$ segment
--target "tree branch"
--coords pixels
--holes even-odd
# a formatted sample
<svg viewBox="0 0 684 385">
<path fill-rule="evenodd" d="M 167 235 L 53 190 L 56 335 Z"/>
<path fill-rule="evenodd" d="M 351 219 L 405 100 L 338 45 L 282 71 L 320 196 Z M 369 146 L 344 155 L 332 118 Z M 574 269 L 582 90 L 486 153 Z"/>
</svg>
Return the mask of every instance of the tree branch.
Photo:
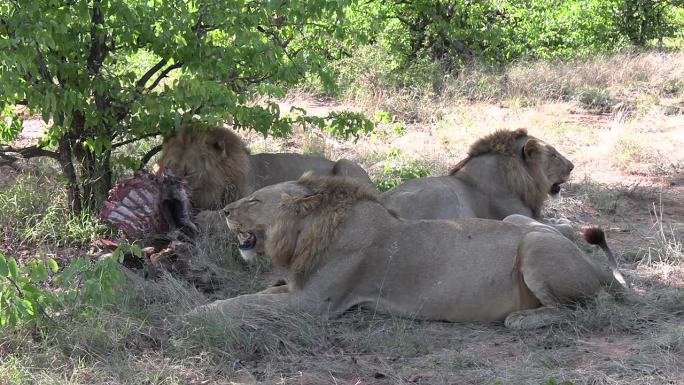
<svg viewBox="0 0 684 385">
<path fill-rule="evenodd" d="M 153 90 L 169 73 L 170 72 L 175 69 L 181 68 L 183 64 L 183 62 L 177 62 L 169 66 L 161 72 L 147 90 Z"/>
<path fill-rule="evenodd" d="M 114 149 L 121 147 L 128 144 L 136 142 L 143 139 L 156 136 L 161 135 L 161 132 L 157 131 L 155 132 L 149 133 L 138 137 L 126 140 L 123 141 L 118 143 L 112 144 L 111 148 Z"/>
<path fill-rule="evenodd" d="M 162 59 L 156 64 L 149 69 L 136 83 L 136 87 L 140 88 L 144 88 L 147 83 L 155 73 L 159 71 L 168 61 L 169 60 L 165 58 L 163 59 Z"/>
<path fill-rule="evenodd" d="M 0 145 L 0 158 L 4 159 L 0 162 L 0 166 L 5 165 L 11 165 L 20 159 L 28 159 L 38 157 L 49 157 L 57 160 L 58 153 L 52 151 L 46 150 L 36 145 L 22 148 L 17 148 L 7 145 Z"/>
<path fill-rule="evenodd" d="M 21 148 L 17 148 L 7 145 L 2 145 L 0 148 L 0 153 L 10 157 L 7 153 L 15 153 L 22 158 L 27 159 L 35 157 L 39 157 L 43 156 L 55 158 L 57 157 L 57 153 L 52 151 L 46 150 L 39 146 L 35 145 L 27 147 Z"/>
<path fill-rule="evenodd" d="M 145 167 L 152 157 L 162 150 L 163 144 L 162 146 L 161 144 L 154 147 L 145 154 L 141 159 L 140 167 L 139 170 L 141 170 Z"/>
</svg>

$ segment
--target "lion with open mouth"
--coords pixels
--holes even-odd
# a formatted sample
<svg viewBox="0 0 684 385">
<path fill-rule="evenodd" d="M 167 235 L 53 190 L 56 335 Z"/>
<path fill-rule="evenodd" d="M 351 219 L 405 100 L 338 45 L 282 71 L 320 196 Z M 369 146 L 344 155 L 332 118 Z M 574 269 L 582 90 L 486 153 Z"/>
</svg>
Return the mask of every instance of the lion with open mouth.
<svg viewBox="0 0 684 385">
<path fill-rule="evenodd" d="M 224 211 L 229 227 L 240 235 L 240 246 L 248 251 L 265 250 L 275 265 L 287 267 L 289 282 L 286 289 L 246 295 L 215 302 L 196 311 L 217 311 L 237 320 L 254 306 L 266 306 L 272 309 L 335 316 L 355 306 L 366 306 L 395 315 L 422 319 L 450 321 L 503 321 L 510 328 L 533 328 L 561 321 L 567 316 L 565 306 L 594 295 L 604 288 L 616 294 L 626 290 L 611 256 L 611 269 L 589 258 L 554 228 L 519 216 L 511 222 L 481 219 L 439 220 L 408 220 L 399 218 L 381 204 L 376 192 L 347 178 L 318 176 L 308 173 L 298 180 L 265 187 L 242 199 L 226 206 Z M 594 228 L 590 241 L 609 251 L 601 231 Z"/>
<path fill-rule="evenodd" d="M 509 215 L 518 214 L 540 220 L 543 204 L 549 196 L 556 196 L 560 193 L 562 184 L 567 182 L 574 165 L 552 146 L 539 139 L 529 135 L 525 129 L 516 130 L 500 130 L 479 139 L 471 145 L 467 156 L 454 167 L 449 175 L 443 176 L 418 178 L 407 181 L 382 195 L 382 202 L 401 217 L 409 219 L 440 219 L 473 218 L 502 219 Z"/>
</svg>

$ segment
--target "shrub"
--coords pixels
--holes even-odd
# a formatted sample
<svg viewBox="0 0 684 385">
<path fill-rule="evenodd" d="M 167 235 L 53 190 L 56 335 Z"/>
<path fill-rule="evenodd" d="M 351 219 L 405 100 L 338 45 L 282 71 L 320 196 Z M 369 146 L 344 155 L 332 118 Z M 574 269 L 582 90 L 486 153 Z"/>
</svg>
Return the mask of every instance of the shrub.
<svg viewBox="0 0 684 385">
<path fill-rule="evenodd" d="M 590 111 L 596 113 L 603 113 L 610 112 L 615 102 L 609 90 L 601 88 L 586 88 L 579 96 L 579 100 L 582 105 Z"/>
<path fill-rule="evenodd" d="M 376 183 L 377 188 L 382 192 L 387 191 L 397 186 L 407 180 L 428 176 L 431 172 L 430 168 L 424 166 L 415 161 L 404 164 L 387 163 L 384 167 L 382 175 Z"/>
<path fill-rule="evenodd" d="M 79 258 L 74 260 L 65 269 L 58 273 L 58 264 L 52 259 L 28 261 L 21 267 L 15 258 L 7 257 L 0 253 L 0 327 L 13 327 L 27 323 L 33 323 L 38 326 L 52 320 L 51 314 L 62 313 L 73 313 L 91 306 L 101 306 L 116 299 L 116 291 L 124 281 L 124 276 L 118 268 L 123 259 L 124 251 L 130 251 L 139 254 L 141 250 L 129 246 L 119 247 L 112 256 L 93 263 L 89 258 Z M 49 284 L 53 285 L 57 290 L 50 290 Z"/>
</svg>

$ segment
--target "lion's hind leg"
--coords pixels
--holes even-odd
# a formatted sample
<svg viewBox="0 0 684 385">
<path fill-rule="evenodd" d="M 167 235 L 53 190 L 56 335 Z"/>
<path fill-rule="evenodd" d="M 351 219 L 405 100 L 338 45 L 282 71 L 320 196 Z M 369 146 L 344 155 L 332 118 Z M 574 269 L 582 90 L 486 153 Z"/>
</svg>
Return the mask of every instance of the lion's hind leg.
<svg viewBox="0 0 684 385">
<path fill-rule="evenodd" d="M 519 258 L 521 259 L 519 267 L 526 285 L 544 306 L 554 307 L 579 300 L 595 294 L 602 289 L 603 278 L 592 264 L 570 240 L 559 234 L 532 232 L 524 236 L 518 249 Z"/>
<path fill-rule="evenodd" d="M 531 232 L 524 236 L 518 249 L 519 269 L 526 286 L 541 303 L 542 307 L 535 309 L 523 310 L 509 314 L 505 322 L 506 326 L 513 328 L 534 328 L 558 322 L 567 316 L 567 310 L 563 309 L 563 305 L 571 303 L 596 293 L 601 289 L 601 279 L 589 263 L 573 243 L 562 235 L 557 233 L 541 232 Z"/>
</svg>

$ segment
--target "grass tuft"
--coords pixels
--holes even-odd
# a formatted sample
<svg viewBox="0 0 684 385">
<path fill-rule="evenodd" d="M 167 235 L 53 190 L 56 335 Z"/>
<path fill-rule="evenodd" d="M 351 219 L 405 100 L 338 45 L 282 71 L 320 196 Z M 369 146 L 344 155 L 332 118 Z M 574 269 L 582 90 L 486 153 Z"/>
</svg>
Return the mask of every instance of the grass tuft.
<svg viewBox="0 0 684 385">
<path fill-rule="evenodd" d="M 680 266 L 684 265 L 684 246 L 680 237 L 675 232 L 672 226 L 664 222 L 662 202 L 658 207 L 654 202 L 650 211 L 652 223 L 651 232 L 647 237 L 647 245 L 640 253 L 641 255 L 640 262 L 647 265 L 662 264 L 670 266 Z"/>
<path fill-rule="evenodd" d="M 592 88 L 594 87 L 583 90 L 579 95 L 579 101 L 585 108 L 594 113 L 606 113 L 610 112 L 615 104 L 615 101 L 609 90 L 600 88 Z"/>
<path fill-rule="evenodd" d="M 31 174 L 20 175 L 7 189 L 0 191 L 0 210 L 3 214 L 0 218 L 0 230 L 6 237 L 19 243 L 48 244 L 58 246 L 78 246 L 85 245 L 104 233 L 106 229 L 94 215 L 86 212 L 79 215 L 70 213 L 66 204 L 66 195 L 62 185 L 56 182 L 53 178 Z"/>
</svg>

